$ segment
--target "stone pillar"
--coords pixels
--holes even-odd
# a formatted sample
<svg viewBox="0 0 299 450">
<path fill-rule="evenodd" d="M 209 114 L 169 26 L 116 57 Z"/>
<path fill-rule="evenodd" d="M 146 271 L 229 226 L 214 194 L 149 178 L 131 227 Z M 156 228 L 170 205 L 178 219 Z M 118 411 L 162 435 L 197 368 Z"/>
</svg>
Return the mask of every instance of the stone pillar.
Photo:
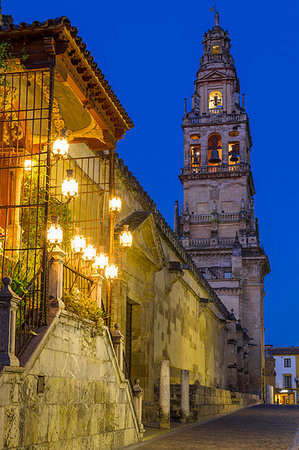
<svg viewBox="0 0 299 450">
<path fill-rule="evenodd" d="M 161 428 L 170 429 L 170 369 L 169 360 L 162 360 L 160 363 L 160 378 L 159 401 L 159 423 Z"/>
<path fill-rule="evenodd" d="M 201 147 L 201 166 L 207 166 L 208 164 L 208 150 L 207 139 L 206 138 L 205 142 L 202 142 Z"/>
<path fill-rule="evenodd" d="M 142 422 L 142 412 L 143 390 L 140 386 L 140 379 L 136 378 L 134 379 L 133 394 L 133 398 L 135 410 L 136 413 L 139 426 L 140 432 L 144 433 L 144 428 Z"/>
<path fill-rule="evenodd" d="M 123 356 L 124 350 L 124 337 L 120 330 L 119 329 L 119 325 L 115 324 L 114 328 L 115 328 L 111 335 L 114 348 L 118 362 L 119 366 L 122 371 L 124 371 L 124 360 Z"/>
<path fill-rule="evenodd" d="M 64 304 L 62 300 L 63 294 L 63 265 L 66 254 L 57 244 L 53 249 L 51 255 L 49 275 L 49 306 L 53 308 L 57 308 L 64 309 Z"/>
<path fill-rule="evenodd" d="M 228 146 L 228 141 L 227 136 L 223 135 L 221 136 L 222 142 L 222 164 L 224 165 L 228 165 L 229 163 Z"/>
<path fill-rule="evenodd" d="M 15 354 L 16 325 L 16 313 L 20 299 L 12 290 L 10 286 L 12 282 L 11 278 L 5 276 L 2 281 L 4 286 L 0 292 L 0 369 L 4 366 L 19 366 L 19 361 Z"/>
<path fill-rule="evenodd" d="M 274 404 L 274 389 L 272 385 L 267 384 L 266 387 L 266 403 L 269 404 Z"/>
<path fill-rule="evenodd" d="M 181 415 L 180 419 L 181 423 L 188 423 L 189 421 L 190 408 L 189 401 L 189 370 L 181 370 Z"/>
<path fill-rule="evenodd" d="M 227 355 L 228 361 L 227 359 L 228 367 L 227 377 L 228 385 L 228 389 L 232 391 L 238 391 L 238 377 L 237 354 L 237 350 L 236 345 L 237 347 L 236 330 L 236 320 L 232 313 L 232 319 L 226 323 L 229 329 L 227 345 Z"/>
</svg>

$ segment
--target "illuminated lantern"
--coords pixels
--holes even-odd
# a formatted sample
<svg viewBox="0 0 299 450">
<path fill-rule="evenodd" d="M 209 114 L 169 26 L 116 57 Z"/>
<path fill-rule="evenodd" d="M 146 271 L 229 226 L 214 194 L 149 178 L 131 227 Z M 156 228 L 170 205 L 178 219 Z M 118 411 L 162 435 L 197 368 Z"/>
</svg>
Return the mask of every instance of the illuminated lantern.
<svg viewBox="0 0 299 450">
<path fill-rule="evenodd" d="M 125 225 L 124 224 L 122 233 L 120 235 L 120 245 L 123 247 L 131 247 L 132 245 L 132 240 L 133 238 L 131 233 L 130 233 L 128 229 L 130 227 L 127 225 Z"/>
<path fill-rule="evenodd" d="M 99 269 L 104 269 L 107 265 L 108 267 L 108 256 L 102 253 L 99 254 L 101 255 L 97 255 L 95 259 L 95 263 L 94 263 L 96 268 Z"/>
<path fill-rule="evenodd" d="M 34 165 L 32 160 L 30 159 L 25 159 L 24 162 L 24 170 L 29 172 L 30 171 L 32 170 L 33 166 Z"/>
<path fill-rule="evenodd" d="M 77 254 L 83 254 L 86 248 L 86 241 L 85 237 L 79 234 L 78 234 L 74 236 L 71 241 L 71 247 L 73 252 Z"/>
<path fill-rule="evenodd" d="M 50 244 L 59 244 L 62 242 L 63 238 L 63 231 L 61 227 L 58 223 L 58 218 L 57 216 L 53 216 L 52 218 L 52 222 L 53 222 L 48 229 L 47 234 L 47 239 Z"/>
<path fill-rule="evenodd" d="M 118 267 L 113 264 L 109 264 L 111 265 L 106 266 L 105 271 L 105 276 L 106 278 L 111 280 L 117 277 L 118 273 Z"/>
<path fill-rule="evenodd" d="M 90 244 L 86 247 L 82 256 L 83 259 L 88 262 L 94 261 L 96 257 L 96 247 Z"/>
<path fill-rule="evenodd" d="M 62 187 L 62 196 L 70 198 L 74 198 L 78 196 L 78 181 L 76 181 L 73 177 L 74 170 L 67 170 L 67 178 L 63 180 Z"/>
<path fill-rule="evenodd" d="M 109 202 L 109 208 L 111 212 L 119 212 L 121 209 L 121 199 L 118 197 L 113 197 Z"/>
<path fill-rule="evenodd" d="M 52 151 L 53 155 L 59 158 L 64 158 L 68 155 L 69 145 L 69 144 L 66 138 L 66 132 L 67 132 L 64 128 L 61 132 L 61 136 L 53 142 L 52 149 Z"/>
</svg>

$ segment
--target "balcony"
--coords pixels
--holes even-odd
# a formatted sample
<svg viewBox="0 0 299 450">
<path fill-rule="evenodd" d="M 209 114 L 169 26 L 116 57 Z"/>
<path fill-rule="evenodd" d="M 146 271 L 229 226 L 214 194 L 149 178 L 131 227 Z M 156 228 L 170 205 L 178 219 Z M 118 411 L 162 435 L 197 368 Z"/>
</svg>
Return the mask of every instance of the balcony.
<svg viewBox="0 0 299 450">
<path fill-rule="evenodd" d="M 218 218 L 219 222 L 235 222 L 240 220 L 240 214 L 241 213 L 238 212 L 234 213 L 220 213 L 218 214 Z M 190 223 L 205 223 L 210 222 L 211 218 L 211 214 L 201 214 L 197 215 L 191 215 L 190 219 Z"/>
<path fill-rule="evenodd" d="M 222 114 L 223 112 L 222 106 L 221 108 L 213 108 L 209 109 L 209 114 Z"/>
<path fill-rule="evenodd" d="M 186 167 L 182 168 L 181 176 L 188 175 L 196 175 L 205 174 L 220 173 L 241 172 L 245 172 L 250 170 L 250 165 L 246 163 L 239 163 L 241 164 L 227 165 L 212 166 Z"/>
<path fill-rule="evenodd" d="M 218 124 L 219 123 L 233 123 L 231 124 L 247 121 L 247 114 L 245 113 L 228 114 L 220 108 L 216 114 L 214 109 L 210 109 L 208 114 L 204 114 L 198 117 L 185 117 L 183 120 L 183 126 L 202 125 L 206 125 L 211 123 L 215 123 L 216 120 Z"/>
</svg>

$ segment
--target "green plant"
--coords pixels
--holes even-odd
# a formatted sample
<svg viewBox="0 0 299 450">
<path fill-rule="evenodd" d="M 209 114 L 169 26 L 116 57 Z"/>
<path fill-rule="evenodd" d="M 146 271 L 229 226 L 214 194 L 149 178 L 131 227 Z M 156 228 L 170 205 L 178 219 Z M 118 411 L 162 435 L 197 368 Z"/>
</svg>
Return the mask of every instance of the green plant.
<svg viewBox="0 0 299 450">
<path fill-rule="evenodd" d="M 67 292 L 65 291 L 62 299 L 65 304 L 66 310 L 75 314 L 82 318 L 88 319 L 94 322 L 96 327 L 99 332 L 101 331 L 104 324 L 104 321 L 107 316 L 103 311 L 90 296 L 85 294 L 81 292 L 74 286 L 71 292 Z"/>
<path fill-rule="evenodd" d="M 12 46 L 11 42 L 7 41 L 3 41 L 1 42 L 0 43 L 0 72 L 5 72 L 12 71 L 16 70 L 20 68 L 25 69 L 25 65 L 24 64 L 28 58 L 30 56 L 26 53 L 25 44 L 23 47 L 22 52 L 23 52 L 20 58 L 19 59 L 14 57 L 11 51 L 12 50 Z"/>
</svg>

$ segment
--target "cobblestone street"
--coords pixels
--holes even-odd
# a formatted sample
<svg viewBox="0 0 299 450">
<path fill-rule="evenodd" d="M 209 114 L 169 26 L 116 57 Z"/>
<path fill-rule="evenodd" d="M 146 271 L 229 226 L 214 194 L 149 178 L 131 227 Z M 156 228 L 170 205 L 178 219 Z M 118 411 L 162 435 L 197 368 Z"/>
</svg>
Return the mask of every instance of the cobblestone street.
<svg viewBox="0 0 299 450">
<path fill-rule="evenodd" d="M 297 433 L 299 425 L 299 406 L 285 406 L 259 405 L 251 408 L 244 409 L 232 414 L 218 418 L 207 423 L 195 424 L 182 430 L 171 432 L 161 437 L 140 444 L 133 448 L 142 448 L 142 450 L 169 449 L 240 449 L 287 449 L 299 450 L 299 433 Z"/>
</svg>

